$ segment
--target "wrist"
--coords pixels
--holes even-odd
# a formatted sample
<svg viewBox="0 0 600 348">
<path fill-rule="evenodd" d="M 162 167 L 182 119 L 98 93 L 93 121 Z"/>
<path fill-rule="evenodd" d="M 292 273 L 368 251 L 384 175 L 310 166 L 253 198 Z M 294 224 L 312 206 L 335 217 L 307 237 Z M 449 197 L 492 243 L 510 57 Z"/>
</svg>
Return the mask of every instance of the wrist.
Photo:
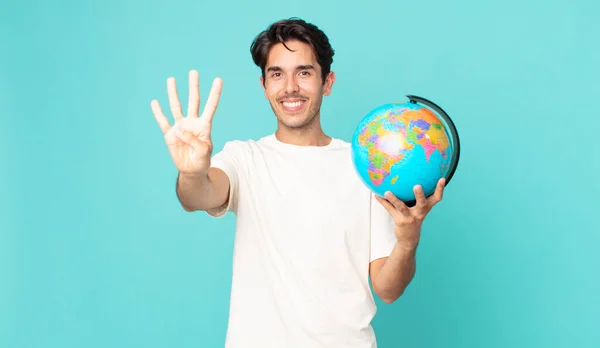
<svg viewBox="0 0 600 348">
<path fill-rule="evenodd" d="M 208 171 L 194 172 L 184 172 L 180 171 L 178 175 L 180 179 L 186 180 L 190 180 L 194 181 L 196 180 L 208 178 Z"/>
<path fill-rule="evenodd" d="M 408 250 L 416 248 L 419 242 L 420 234 L 420 227 L 414 226 L 405 226 L 403 227 L 396 227 L 395 232 L 397 242 L 398 246 Z"/>
<path fill-rule="evenodd" d="M 407 252 L 412 252 L 416 250 L 418 246 L 418 241 L 398 240 L 396 243 L 396 247 L 401 250 Z"/>
<path fill-rule="evenodd" d="M 205 187 L 209 185 L 210 181 L 208 173 L 201 173 L 179 172 L 177 179 L 177 185 L 179 189 L 186 191 L 192 189 L 192 188 Z"/>
</svg>

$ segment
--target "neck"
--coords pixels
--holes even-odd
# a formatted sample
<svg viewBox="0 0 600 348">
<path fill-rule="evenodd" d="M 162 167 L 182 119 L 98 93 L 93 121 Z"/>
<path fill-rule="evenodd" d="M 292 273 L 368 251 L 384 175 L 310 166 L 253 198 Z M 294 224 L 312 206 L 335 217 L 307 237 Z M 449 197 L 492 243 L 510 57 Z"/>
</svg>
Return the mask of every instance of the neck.
<svg viewBox="0 0 600 348">
<path fill-rule="evenodd" d="M 313 122 L 305 127 L 293 128 L 288 128 L 281 124 L 280 123 L 275 133 L 276 138 L 281 142 L 292 145 L 303 146 L 328 146 L 331 142 L 332 138 L 326 135 L 318 122 Z"/>
</svg>

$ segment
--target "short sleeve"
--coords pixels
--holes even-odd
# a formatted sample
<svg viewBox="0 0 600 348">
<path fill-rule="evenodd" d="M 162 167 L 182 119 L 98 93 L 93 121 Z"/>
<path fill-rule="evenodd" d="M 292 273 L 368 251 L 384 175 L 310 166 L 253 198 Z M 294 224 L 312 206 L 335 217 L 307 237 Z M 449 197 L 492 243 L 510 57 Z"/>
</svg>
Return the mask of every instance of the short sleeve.
<svg viewBox="0 0 600 348">
<path fill-rule="evenodd" d="M 397 241 L 394 229 L 394 224 L 393 219 L 387 210 L 376 200 L 374 195 L 371 193 L 370 206 L 371 213 L 370 220 L 370 262 L 380 258 L 389 256 Z"/>
<path fill-rule="evenodd" d="M 211 167 L 220 169 L 224 171 L 228 177 L 230 186 L 228 201 L 223 205 L 216 208 L 206 210 L 206 213 L 211 216 L 216 218 L 224 216 L 228 212 L 236 213 L 239 199 L 239 194 L 240 172 L 243 156 L 242 157 L 241 144 L 237 141 L 226 142 L 222 150 L 211 157 Z"/>
</svg>

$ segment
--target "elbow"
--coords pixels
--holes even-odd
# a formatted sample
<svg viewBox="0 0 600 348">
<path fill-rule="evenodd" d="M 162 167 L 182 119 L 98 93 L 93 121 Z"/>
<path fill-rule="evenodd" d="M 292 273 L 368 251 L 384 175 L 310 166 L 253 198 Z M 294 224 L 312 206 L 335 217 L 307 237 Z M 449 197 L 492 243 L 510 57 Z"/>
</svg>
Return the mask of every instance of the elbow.
<svg viewBox="0 0 600 348">
<path fill-rule="evenodd" d="M 197 210 L 198 209 L 195 209 L 189 206 L 187 206 L 183 204 L 181 204 L 181 208 L 182 207 L 184 211 L 189 212 L 193 212 Z"/>
<path fill-rule="evenodd" d="M 383 295 L 379 296 L 382 301 L 386 304 L 391 304 L 395 302 L 401 295 L 401 294 L 397 295 Z"/>
<path fill-rule="evenodd" d="M 381 297 L 382 301 L 386 304 L 392 304 L 397 300 L 391 297 L 385 298 L 387 297 Z"/>
<path fill-rule="evenodd" d="M 384 289 L 380 289 L 374 286 L 374 291 L 377 296 L 386 304 L 391 304 L 393 303 L 401 297 L 404 291 L 403 289 L 390 289 L 386 290 Z"/>
</svg>

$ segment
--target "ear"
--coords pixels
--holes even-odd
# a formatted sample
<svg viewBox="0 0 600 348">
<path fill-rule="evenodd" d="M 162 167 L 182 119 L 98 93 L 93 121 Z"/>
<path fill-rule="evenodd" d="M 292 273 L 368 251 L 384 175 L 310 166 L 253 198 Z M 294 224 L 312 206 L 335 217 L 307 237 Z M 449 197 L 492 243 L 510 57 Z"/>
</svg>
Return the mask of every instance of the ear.
<svg viewBox="0 0 600 348">
<path fill-rule="evenodd" d="M 263 77 L 261 75 L 260 80 L 260 84 L 262 89 L 263 88 L 265 98 L 267 98 L 267 94 L 265 85 L 264 84 L 265 82 Z"/>
<path fill-rule="evenodd" d="M 335 83 L 336 77 L 334 72 L 332 70 L 326 77 L 323 90 L 323 94 L 326 96 L 329 96 L 331 92 L 333 84 Z"/>
</svg>

